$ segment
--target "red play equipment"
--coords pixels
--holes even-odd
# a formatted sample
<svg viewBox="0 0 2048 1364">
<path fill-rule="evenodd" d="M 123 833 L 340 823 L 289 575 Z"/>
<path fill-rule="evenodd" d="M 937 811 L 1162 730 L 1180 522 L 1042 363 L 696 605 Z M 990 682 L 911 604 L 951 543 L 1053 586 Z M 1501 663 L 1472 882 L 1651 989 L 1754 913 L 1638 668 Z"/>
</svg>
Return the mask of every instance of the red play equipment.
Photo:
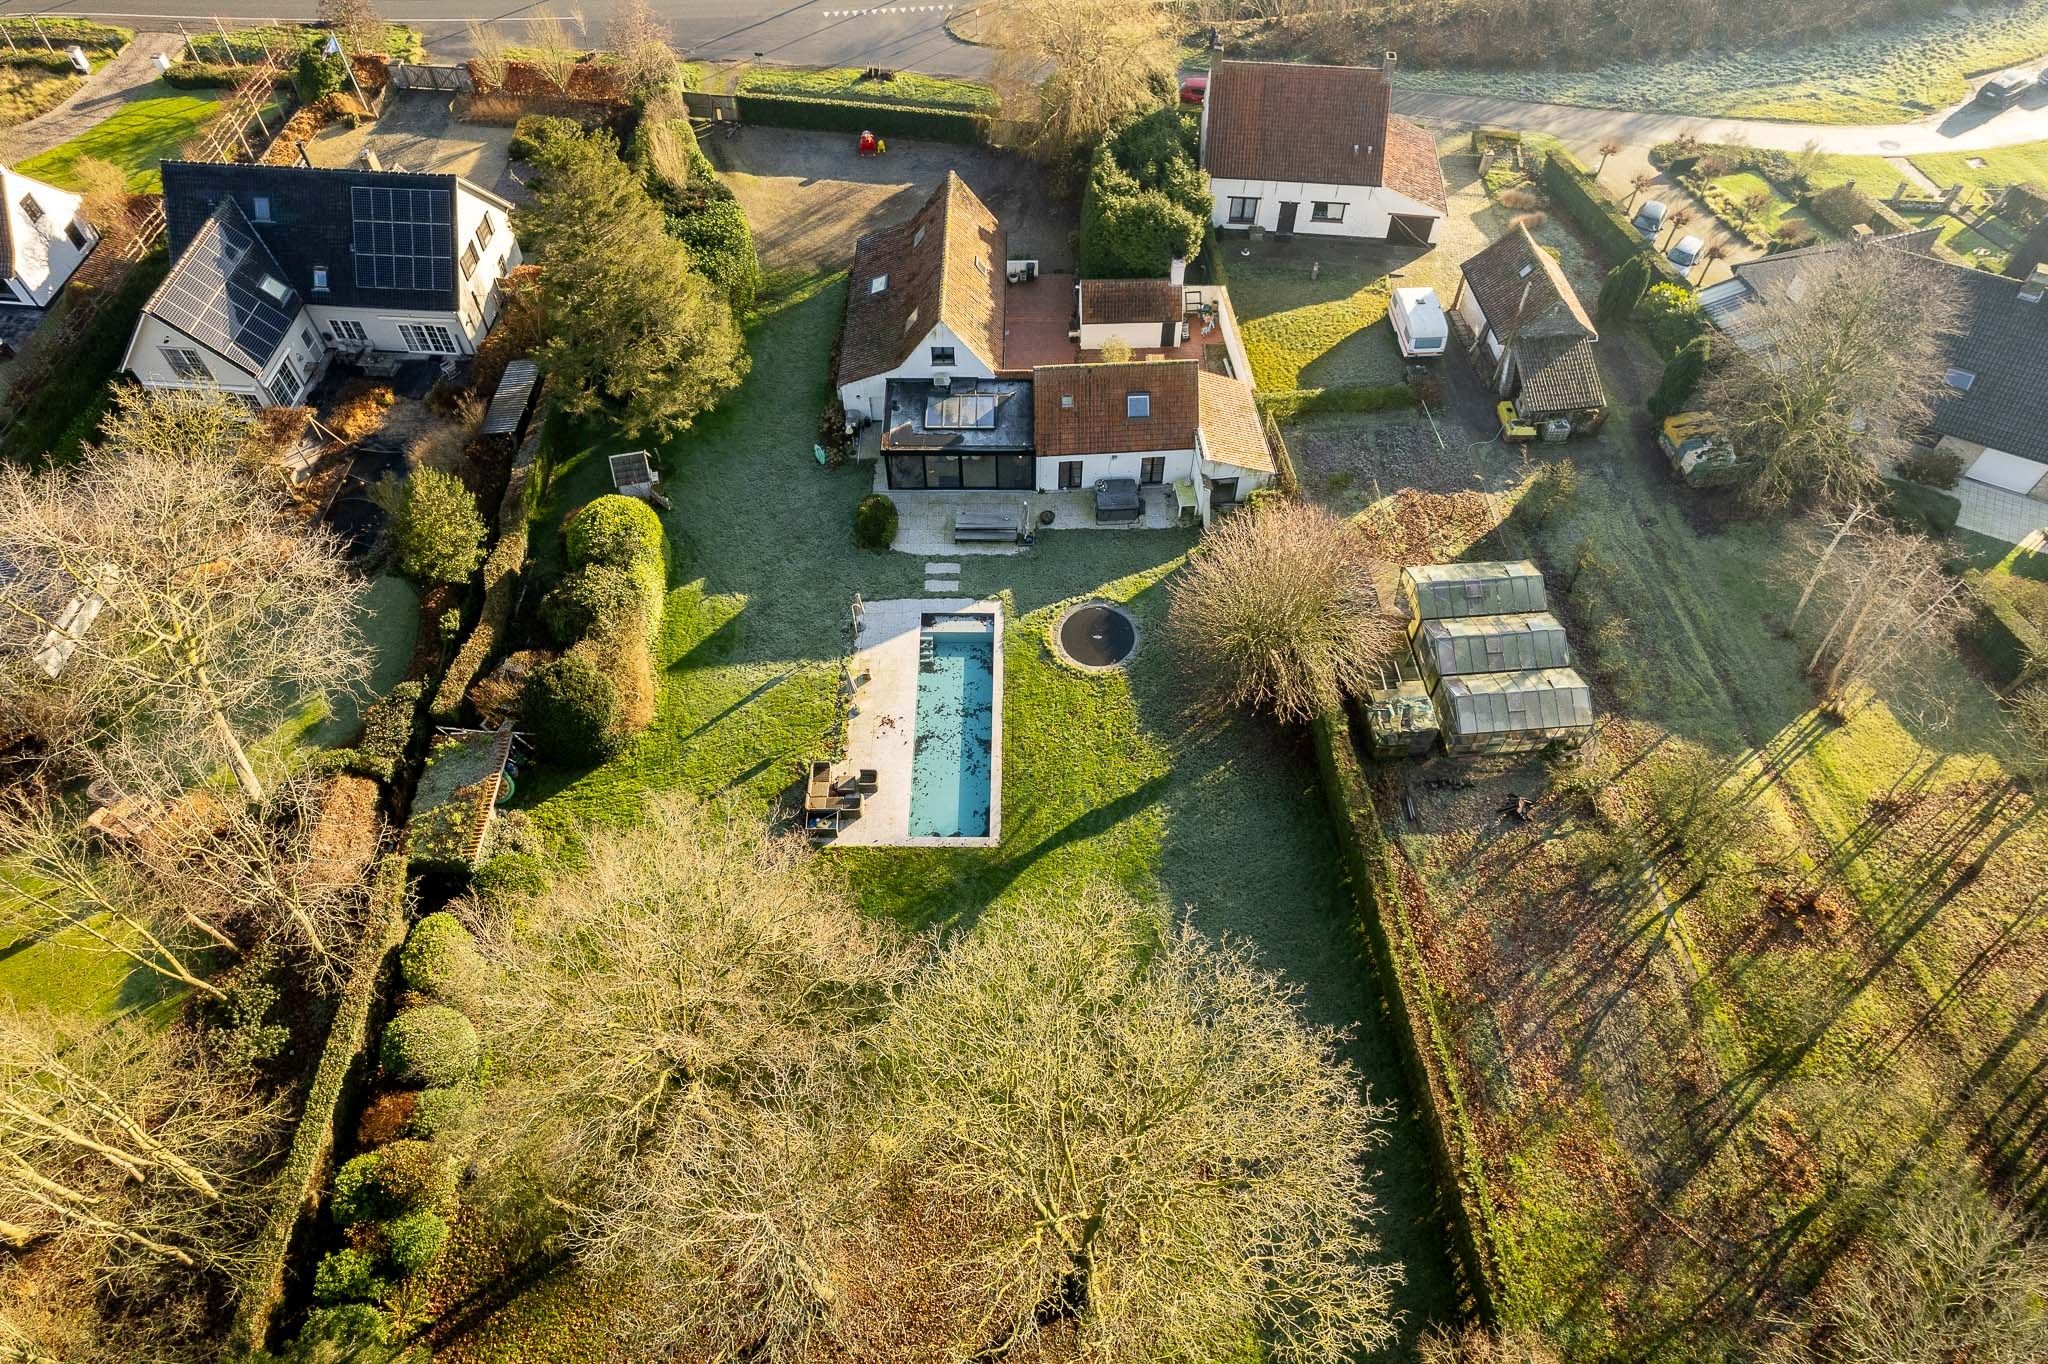
<svg viewBox="0 0 2048 1364">
<path fill-rule="evenodd" d="M 877 155 L 878 147 L 877 138 L 873 132 L 865 130 L 860 135 L 857 146 L 858 155 L 869 156 Z"/>
</svg>

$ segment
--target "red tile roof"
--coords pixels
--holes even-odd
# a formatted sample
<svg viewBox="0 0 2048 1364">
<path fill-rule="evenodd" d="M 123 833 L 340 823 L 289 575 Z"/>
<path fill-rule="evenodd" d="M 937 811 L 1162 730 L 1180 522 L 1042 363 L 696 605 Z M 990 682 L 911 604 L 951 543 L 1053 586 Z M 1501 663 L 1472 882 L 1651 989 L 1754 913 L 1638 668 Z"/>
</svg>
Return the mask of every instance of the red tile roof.
<svg viewBox="0 0 2048 1364">
<path fill-rule="evenodd" d="M 1180 319 L 1186 311 L 1183 288 L 1166 280 L 1105 279 L 1083 281 L 1080 285 L 1080 321 L 1084 324 L 1105 324 L 1150 322 L 1161 323 Z"/>
<path fill-rule="evenodd" d="M 1386 187 L 1440 211 L 1448 212 L 1448 196 L 1434 137 L 1420 126 L 1396 115 L 1389 117 L 1387 127 L 1387 148 L 1383 174 Z"/>
<path fill-rule="evenodd" d="M 1200 418 L 1199 361 L 1173 360 L 1043 366 L 1033 372 L 1037 451 L 1041 457 L 1193 449 Z M 1133 418 L 1129 411 L 1129 396 L 1142 393 L 1149 398 L 1149 416 Z"/>
<path fill-rule="evenodd" d="M 1213 68 L 1205 100 L 1208 109 L 1203 162 L 1213 177 L 1381 186 L 1387 148 L 1391 93 L 1382 71 L 1371 68 L 1267 62 L 1223 61 Z"/>
<path fill-rule="evenodd" d="M 942 321 L 992 371 L 1002 360 L 1005 233 L 995 217 L 954 172 L 909 221 L 864 235 L 856 246 L 836 383 L 844 384 L 890 372 L 905 362 L 934 326 Z M 886 280 L 880 292 L 871 287 L 877 278 Z"/>
</svg>

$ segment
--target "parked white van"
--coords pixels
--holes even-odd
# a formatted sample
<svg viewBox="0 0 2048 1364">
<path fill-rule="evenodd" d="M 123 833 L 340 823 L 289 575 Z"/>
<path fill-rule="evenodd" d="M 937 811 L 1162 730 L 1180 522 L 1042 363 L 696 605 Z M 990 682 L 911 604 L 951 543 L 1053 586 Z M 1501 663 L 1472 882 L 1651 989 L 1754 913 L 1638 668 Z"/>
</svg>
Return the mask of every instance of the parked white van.
<svg viewBox="0 0 2048 1364">
<path fill-rule="evenodd" d="M 1411 358 L 1431 358 L 1443 355 L 1447 347 L 1448 324 L 1436 292 L 1429 288 L 1398 288 L 1393 292 L 1390 318 L 1402 355 Z"/>
</svg>

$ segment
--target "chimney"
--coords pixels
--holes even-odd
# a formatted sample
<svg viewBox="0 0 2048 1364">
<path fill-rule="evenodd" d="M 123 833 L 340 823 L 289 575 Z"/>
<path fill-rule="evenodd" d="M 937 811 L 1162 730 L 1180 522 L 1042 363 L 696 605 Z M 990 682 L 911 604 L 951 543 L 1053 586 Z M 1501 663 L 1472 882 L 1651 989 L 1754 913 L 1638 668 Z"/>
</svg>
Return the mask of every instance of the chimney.
<svg viewBox="0 0 2048 1364">
<path fill-rule="evenodd" d="M 2040 303 L 2048 293 L 2048 264 L 2041 264 L 2034 267 L 2029 277 L 2023 284 L 2018 295 L 2019 300 L 2028 303 Z"/>
<path fill-rule="evenodd" d="M 1185 286 L 1186 262 L 1185 258 L 1176 256 L 1170 261 L 1168 281 L 1175 286 Z"/>
<path fill-rule="evenodd" d="M 1397 52 L 1393 50 L 1385 50 L 1383 54 L 1382 71 L 1391 72 L 1397 64 Z"/>
</svg>

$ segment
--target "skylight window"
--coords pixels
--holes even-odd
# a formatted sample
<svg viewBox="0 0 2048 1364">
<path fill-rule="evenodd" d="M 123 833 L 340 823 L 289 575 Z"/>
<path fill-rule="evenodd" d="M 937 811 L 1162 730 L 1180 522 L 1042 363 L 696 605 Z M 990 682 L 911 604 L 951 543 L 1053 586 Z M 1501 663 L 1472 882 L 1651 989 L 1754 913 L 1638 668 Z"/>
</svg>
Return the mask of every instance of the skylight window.
<svg viewBox="0 0 2048 1364">
<path fill-rule="evenodd" d="M 251 200 L 252 208 L 252 221 L 260 223 L 267 223 L 272 221 L 271 200 L 268 195 L 254 195 Z"/>
<path fill-rule="evenodd" d="M 329 292 L 329 273 L 326 266 L 315 266 L 312 270 L 312 288 L 314 292 Z"/>
<path fill-rule="evenodd" d="M 1524 263 L 1517 272 L 1519 278 L 1527 278 L 1533 271 L 1534 267 L 1533 263 Z"/>
<path fill-rule="evenodd" d="M 1977 376 L 1972 372 L 1960 369 L 1950 368 L 1945 372 L 1944 381 L 1949 387 L 1961 392 L 1969 392 L 1974 385 Z"/>
<path fill-rule="evenodd" d="M 1062 394 L 1060 397 L 1060 405 L 1063 410 L 1073 410 L 1075 403 L 1073 394 Z"/>
<path fill-rule="evenodd" d="M 259 286 L 263 292 L 279 302 L 285 301 L 289 294 L 289 289 L 283 282 L 266 273 L 259 279 Z"/>
<path fill-rule="evenodd" d="M 904 330 L 907 334 L 919 319 L 919 309 L 914 308 L 906 318 L 904 325 Z"/>
<path fill-rule="evenodd" d="M 871 295 L 880 294 L 886 289 L 888 282 L 888 274 L 881 274 L 872 278 L 870 286 Z"/>
<path fill-rule="evenodd" d="M 1151 413 L 1149 392 L 1144 392 L 1127 394 L 1127 417 L 1134 419 L 1150 418 Z"/>
<path fill-rule="evenodd" d="M 913 248 L 920 246 L 926 235 L 926 226 L 920 225 L 913 234 Z"/>
</svg>

